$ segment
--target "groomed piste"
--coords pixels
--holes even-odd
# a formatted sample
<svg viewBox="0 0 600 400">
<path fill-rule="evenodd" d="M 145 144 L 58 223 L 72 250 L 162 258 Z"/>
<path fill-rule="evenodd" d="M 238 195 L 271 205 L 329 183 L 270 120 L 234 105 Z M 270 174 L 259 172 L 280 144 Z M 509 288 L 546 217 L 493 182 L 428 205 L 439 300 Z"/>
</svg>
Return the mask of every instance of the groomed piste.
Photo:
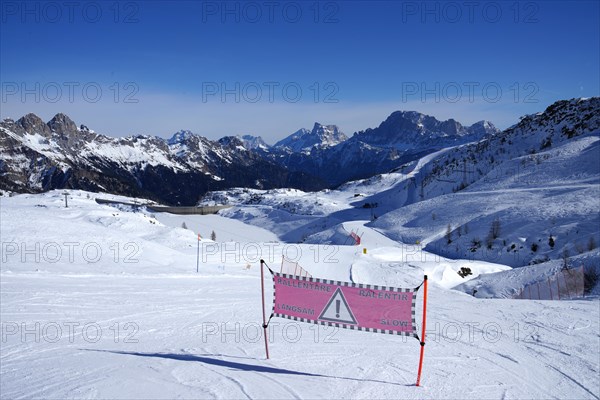
<svg viewBox="0 0 600 400">
<path fill-rule="evenodd" d="M 489 398 L 598 398 L 598 297 L 564 301 L 542 301 L 478 298 L 452 288 L 465 280 L 455 273 L 464 265 L 471 268 L 474 277 L 484 273 L 511 271 L 507 266 L 481 261 L 447 259 L 392 240 L 366 221 L 344 222 L 345 229 L 362 233 L 362 246 L 284 242 L 276 232 L 220 216 L 175 216 L 96 204 L 93 193 L 70 191 L 69 208 L 65 208 L 62 190 L 38 195 L 18 195 L 0 198 L 2 228 L 1 311 L 2 320 L 1 387 L 3 397 L 187 398 Z M 261 315 L 260 282 L 260 257 L 277 267 L 283 256 L 296 261 L 313 276 L 325 279 L 403 288 L 419 286 L 425 273 L 430 277 L 426 350 L 421 387 L 415 387 L 416 367 L 420 349 L 417 341 L 408 337 L 361 332 L 274 318 L 269 325 L 270 360 L 265 359 Z M 196 269 L 198 236 L 209 238 L 214 230 L 217 241 L 202 238 L 199 273 Z M 260 213 L 262 220 L 282 221 L 281 214 Z M 339 207 L 348 209 L 338 192 Z M 295 222 L 292 216 L 284 222 L 290 226 Z"/>
</svg>

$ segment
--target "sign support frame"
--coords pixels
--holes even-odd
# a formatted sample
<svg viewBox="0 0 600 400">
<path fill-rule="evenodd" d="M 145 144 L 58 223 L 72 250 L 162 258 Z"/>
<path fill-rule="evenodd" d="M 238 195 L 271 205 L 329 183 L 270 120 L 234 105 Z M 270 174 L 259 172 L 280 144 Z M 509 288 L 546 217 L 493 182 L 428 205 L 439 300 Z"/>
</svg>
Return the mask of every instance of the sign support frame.
<svg viewBox="0 0 600 400">
<path fill-rule="evenodd" d="M 264 270 L 265 262 L 261 258 L 260 262 L 261 268 L 261 286 L 262 302 L 262 306 L 263 328 L 265 348 L 266 358 L 268 361 L 269 357 L 268 338 L 267 327 L 268 325 L 266 321 L 265 306 L 264 283 Z"/>
<path fill-rule="evenodd" d="M 420 346 L 421 344 L 420 352 L 420 356 L 416 386 L 419 387 L 422 374 L 422 367 L 424 355 L 425 340 L 426 330 L 426 315 L 427 293 L 427 288 L 428 278 L 425 274 L 423 285 L 423 307 L 422 328 L 422 332 Z"/>
<path fill-rule="evenodd" d="M 423 286 L 423 306 L 422 327 L 421 338 L 415 332 L 412 336 L 420 340 L 420 345 L 421 347 L 416 385 L 414 386 L 420 387 L 420 383 L 422 374 L 422 369 L 424 356 L 424 352 L 426 329 L 426 316 L 427 298 L 428 276 L 424 274 L 424 279 L 421 285 L 414 289 L 413 296 L 416 296 L 416 292 Z M 261 259 L 260 261 L 261 271 L 261 287 L 262 307 L 263 323 L 266 359 L 269 359 L 269 355 L 267 329 L 268 325 L 266 318 L 265 306 L 264 283 L 264 267 L 266 266 L 273 275 L 275 273 L 266 265 L 265 261 Z M 415 322 L 414 314 L 414 297 L 413 298 L 412 313 L 413 327 Z M 319 319 L 315 320 L 304 320 L 303 318 L 299 318 L 300 321 L 318 323 Z M 274 316 L 280 316 L 274 312 L 270 316 L 269 321 Z M 282 314 L 281 317 L 288 318 L 288 317 Z M 275 306 L 275 293 L 274 295 L 274 308 Z M 331 297 L 330 302 L 335 298 Z M 298 320 L 295 316 L 292 319 Z M 372 331 L 377 332 L 377 328 Z M 344 324 L 342 327 L 347 328 Z M 330 284 L 334 284 L 332 280 Z M 323 312 L 327 309 L 327 305 Z M 381 333 L 387 333 L 382 331 Z M 337 284 L 340 285 L 339 281 Z"/>
</svg>

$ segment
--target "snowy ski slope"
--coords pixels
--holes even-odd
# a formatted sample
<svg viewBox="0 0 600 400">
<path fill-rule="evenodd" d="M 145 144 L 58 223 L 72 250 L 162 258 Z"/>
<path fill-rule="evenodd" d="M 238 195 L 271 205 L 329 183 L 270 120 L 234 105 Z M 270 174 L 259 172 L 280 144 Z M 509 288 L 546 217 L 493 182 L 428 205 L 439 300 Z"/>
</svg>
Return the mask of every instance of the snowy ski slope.
<svg viewBox="0 0 600 400">
<path fill-rule="evenodd" d="M 0 272 L 2 339 L 0 357 L 1 398 L 460 398 L 483 399 L 524 398 L 600 398 L 599 329 L 599 304 L 598 297 L 559 302 L 477 298 L 451 289 L 456 283 L 458 266 L 468 265 L 478 274 L 508 269 L 500 264 L 445 259 L 393 241 L 358 219 L 344 224 L 344 228 L 361 232 L 368 249 L 366 256 L 361 247 L 286 243 L 265 223 L 261 228 L 219 216 L 177 216 L 159 215 L 96 204 L 91 193 L 73 191 L 67 209 L 60 191 L 37 195 L 20 195 L 0 198 L 2 261 Z M 417 286 L 425 273 L 431 275 L 427 338 L 422 387 L 414 387 L 420 344 L 413 338 L 340 330 L 274 318 L 270 324 L 271 360 L 265 360 L 261 329 L 259 257 L 263 257 L 272 268 L 277 268 L 283 254 L 297 261 L 314 276 L 380 285 Z M 201 243 L 200 272 L 196 274 L 197 230 L 207 239 L 214 229 L 218 243 L 205 239 Z M 340 200 L 340 210 L 350 209 Z"/>
</svg>

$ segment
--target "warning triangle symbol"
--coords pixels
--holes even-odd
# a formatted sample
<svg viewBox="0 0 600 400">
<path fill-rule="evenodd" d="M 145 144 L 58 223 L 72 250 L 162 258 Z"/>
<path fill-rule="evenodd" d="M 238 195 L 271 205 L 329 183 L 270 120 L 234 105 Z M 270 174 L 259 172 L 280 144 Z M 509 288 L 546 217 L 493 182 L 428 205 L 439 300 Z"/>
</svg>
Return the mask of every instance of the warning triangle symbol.
<svg viewBox="0 0 600 400">
<path fill-rule="evenodd" d="M 333 295 L 321 313 L 318 319 L 337 323 L 354 324 L 358 324 L 340 288 L 337 288 Z"/>
</svg>

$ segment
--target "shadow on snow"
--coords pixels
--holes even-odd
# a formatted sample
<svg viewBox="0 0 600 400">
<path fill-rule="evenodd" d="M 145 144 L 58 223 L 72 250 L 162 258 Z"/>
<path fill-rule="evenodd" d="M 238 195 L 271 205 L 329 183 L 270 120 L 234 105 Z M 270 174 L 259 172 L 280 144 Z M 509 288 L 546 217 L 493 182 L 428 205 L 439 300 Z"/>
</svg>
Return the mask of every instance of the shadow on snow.
<svg viewBox="0 0 600 400">
<path fill-rule="evenodd" d="M 309 373 L 279 368 L 251 364 L 214 358 L 203 355 L 182 354 L 168 353 L 148 353 L 106 350 L 84 349 L 80 349 L 86 351 L 93 351 L 109 353 L 142 357 L 169 359 L 179 361 L 199 362 L 205 364 L 228 368 L 236 370 L 254 372 L 274 374 L 297 375 L 303 376 L 329 378 L 347 380 L 359 382 L 369 382 L 402 386 L 414 386 L 414 384 L 403 384 L 377 380 L 342 377 L 327 375 Z M 216 355 L 233 358 L 244 358 L 239 357 L 220 355 Z"/>
</svg>

